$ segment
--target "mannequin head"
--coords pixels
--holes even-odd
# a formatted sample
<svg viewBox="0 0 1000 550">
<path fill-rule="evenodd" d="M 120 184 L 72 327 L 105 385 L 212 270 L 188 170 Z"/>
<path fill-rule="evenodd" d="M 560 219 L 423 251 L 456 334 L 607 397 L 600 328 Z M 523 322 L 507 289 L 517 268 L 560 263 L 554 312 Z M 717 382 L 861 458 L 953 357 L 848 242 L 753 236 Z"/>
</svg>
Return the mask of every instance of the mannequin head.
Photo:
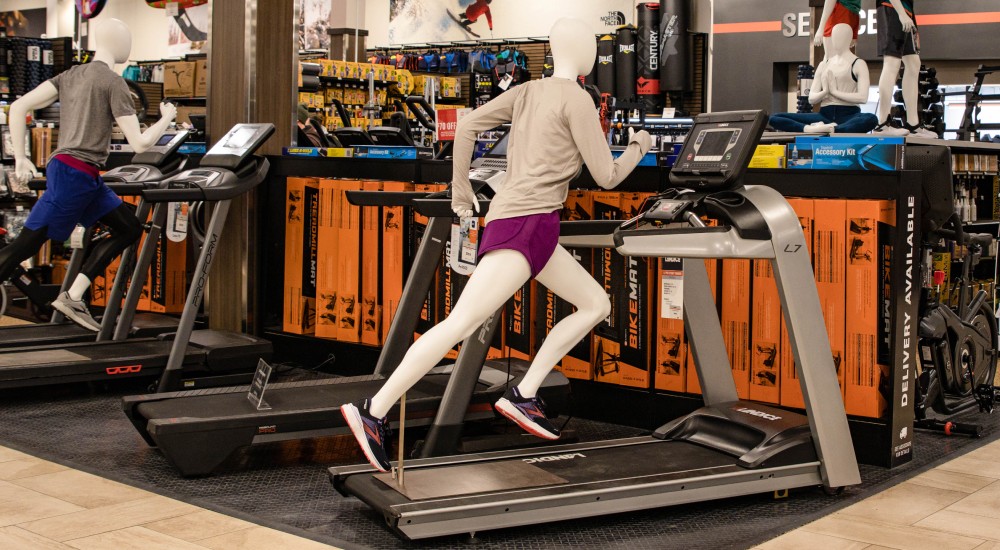
<svg viewBox="0 0 1000 550">
<path fill-rule="evenodd" d="M 841 23 L 834 26 L 832 30 L 829 44 L 828 56 L 841 55 L 849 51 L 853 38 L 853 31 L 850 25 Z"/>
<path fill-rule="evenodd" d="M 555 22 L 550 32 L 550 39 L 554 70 L 553 76 L 563 78 L 575 80 L 581 75 L 587 75 L 592 71 L 596 60 L 596 42 L 593 30 L 588 24 L 578 18 L 561 18 Z"/>
<path fill-rule="evenodd" d="M 128 60 L 131 50 L 131 33 L 125 23 L 117 19 L 112 18 L 100 23 L 96 30 L 97 49 L 96 58 L 106 62 L 112 59 L 114 63 L 123 63 Z"/>
</svg>

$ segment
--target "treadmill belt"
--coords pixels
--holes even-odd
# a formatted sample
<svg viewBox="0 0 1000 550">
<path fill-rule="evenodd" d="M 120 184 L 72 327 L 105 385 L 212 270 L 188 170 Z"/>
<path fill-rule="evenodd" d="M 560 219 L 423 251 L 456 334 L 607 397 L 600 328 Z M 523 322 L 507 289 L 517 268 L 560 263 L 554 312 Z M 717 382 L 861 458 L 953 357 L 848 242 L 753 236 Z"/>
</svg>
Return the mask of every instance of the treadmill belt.
<svg viewBox="0 0 1000 550">
<path fill-rule="evenodd" d="M 469 464 L 446 469 L 434 469 L 405 471 L 404 484 L 401 488 L 390 473 L 378 474 L 374 477 L 390 488 L 398 491 L 411 500 L 442 498 L 497 491 L 506 491 L 540 486 L 566 484 L 568 480 L 521 461 Z"/>
<path fill-rule="evenodd" d="M 9 353 L 0 355 L 0 367 L 19 367 L 46 364 L 67 362 L 86 361 L 90 359 L 89 357 L 66 350 L 58 349 L 47 349 L 33 352 L 29 351 L 13 353 Z"/>
</svg>

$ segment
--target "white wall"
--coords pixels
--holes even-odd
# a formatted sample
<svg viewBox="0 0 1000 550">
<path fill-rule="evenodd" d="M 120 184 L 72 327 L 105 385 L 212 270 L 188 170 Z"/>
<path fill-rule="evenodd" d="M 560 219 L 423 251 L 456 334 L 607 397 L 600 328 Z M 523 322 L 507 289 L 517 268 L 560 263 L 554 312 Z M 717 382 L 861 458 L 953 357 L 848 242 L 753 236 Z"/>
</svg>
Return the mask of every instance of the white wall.
<svg viewBox="0 0 1000 550">
<path fill-rule="evenodd" d="M 0 11 L 15 11 L 32 9 L 45 8 L 46 6 L 46 0 L 4 0 L 0 6 Z"/>
</svg>

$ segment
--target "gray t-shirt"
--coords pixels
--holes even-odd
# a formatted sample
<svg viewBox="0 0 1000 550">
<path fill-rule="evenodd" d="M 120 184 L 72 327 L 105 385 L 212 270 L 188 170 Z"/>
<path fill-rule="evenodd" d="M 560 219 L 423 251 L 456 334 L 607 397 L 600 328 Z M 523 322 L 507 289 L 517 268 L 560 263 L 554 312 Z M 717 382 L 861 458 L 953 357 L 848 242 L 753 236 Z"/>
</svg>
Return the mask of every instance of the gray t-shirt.
<svg viewBox="0 0 1000 550">
<path fill-rule="evenodd" d="M 469 177 L 470 162 L 477 134 L 503 123 L 512 122 L 507 153 L 508 168 L 503 186 L 491 202 L 486 221 L 550 212 L 561 209 L 567 197 L 568 185 L 584 162 L 598 186 L 607 189 L 615 188 L 633 170 L 650 146 L 650 137 L 644 132 L 637 133 L 619 159 L 613 158 L 591 96 L 573 80 L 558 78 L 545 78 L 515 87 L 464 117 L 458 126 L 455 136 L 452 189 L 452 207 L 459 209 L 470 209 L 474 198 Z"/>
<path fill-rule="evenodd" d="M 83 65 L 75 66 L 49 80 L 58 92 L 61 106 L 58 143 L 59 147 L 53 154 L 67 154 L 83 161 L 102 166 L 108 158 L 112 126 L 116 118 L 136 114 L 129 89 L 123 78 L 102 62 L 96 61 Z"/>
</svg>

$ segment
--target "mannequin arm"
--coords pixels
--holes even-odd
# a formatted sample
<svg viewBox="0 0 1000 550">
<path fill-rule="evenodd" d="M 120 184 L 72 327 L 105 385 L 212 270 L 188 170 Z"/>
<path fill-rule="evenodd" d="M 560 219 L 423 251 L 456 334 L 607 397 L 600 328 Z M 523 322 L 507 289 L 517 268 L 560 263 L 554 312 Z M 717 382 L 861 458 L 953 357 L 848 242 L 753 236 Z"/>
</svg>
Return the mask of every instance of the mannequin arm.
<svg viewBox="0 0 1000 550">
<path fill-rule="evenodd" d="M 629 175 L 652 145 L 652 139 L 646 131 L 642 130 L 632 135 L 628 146 L 621 156 L 615 160 L 611 155 L 607 140 L 592 102 L 586 94 L 578 95 L 578 100 L 569 102 L 567 115 L 573 140 L 581 154 L 582 158 L 595 182 L 604 189 L 613 189 Z"/>
<path fill-rule="evenodd" d="M 827 70 L 825 60 L 819 64 L 815 73 L 812 87 L 810 91 L 809 102 L 814 105 L 819 103 L 823 100 L 827 98 L 830 92 L 827 88 L 826 81 L 826 76 Z"/>
<path fill-rule="evenodd" d="M 830 16 L 831 16 L 837 0 L 825 0 L 824 6 L 820 20 L 815 29 L 815 31 L 813 43 L 816 48 L 822 45 L 823 34 Z"/>
<path fill-rule="evenodd" d="M 915 24 L 912 18 L 906 12 L 900 0 L 889 0 L 896 12 L 898 16 L 904 32 L 908 33 L 914 31 Z"/>
<path fill-rule="evenodd" d="M 474 210 L 478 212 L 478 204 L 473 193 L 469 175 L 472 156 L 478 134 L 502 124 L 511 122 L 513 114 L 513 107 L 523 88 L 515 87 L 468 114 L 460 121 L 456 129 L 453 152 L 452 207 L 455 212 Z"/>
<path fill-rule="evenodd" d="M 169 126 L 176 116 L 176 107 L 171 104 L 160 103 L 161 118 L 144 132 L 141 132 L 138 120 L 136 115 L 121 116 L 115 119 L 125 136 L 127 141 L 133 148 L 136 154 L 144 152 L 154 145 Z"/>
<path fill-rule="evenodd" d="M 26 181 L 37 174 L 37 170 L 25 154 L 26 118 L 28 112 L 49 106 L 58 99 L 58 92 L 55 86 L 50 82 L 46 81 L 16 101 L 11 105 L 8 119 L 15 159 L 15 173 L 19 180 Z"/>
<path fill-rule="evenodd" d="M 859 59 L 853 66 L 853 73 L 857 80 L 857 88 L 855 92 L 831 89 L 829 94 L 836 99 L 846 103 L 859 104 L 867 103 L 870 84 L 870 78 L 867 65 L 864 61 Z"/>
</svg>

